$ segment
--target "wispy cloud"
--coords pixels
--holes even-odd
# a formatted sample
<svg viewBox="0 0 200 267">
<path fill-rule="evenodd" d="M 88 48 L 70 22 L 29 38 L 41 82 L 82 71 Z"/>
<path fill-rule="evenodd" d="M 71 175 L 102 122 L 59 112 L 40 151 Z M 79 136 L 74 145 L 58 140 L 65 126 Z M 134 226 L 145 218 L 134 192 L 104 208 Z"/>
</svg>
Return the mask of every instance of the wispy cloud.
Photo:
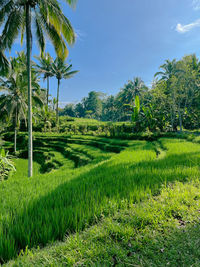
<svg viewBox="0 0 200 267">
<path fill-rule="evenodd" d="M 198 10 L 200 10 L 200 0 L 193 0 L 192 3 L 193 9 L 197 11 Z"/>
<path fill-rule="evenodd" d="M 75 34 L 77 39 L 81 41 L 85 41 L 84 40 L 87 36 L 87 34 L 79 29 L 75 29 Z"/>
<path fill-rule="evenodd" d="M 183 25 L 179 23 L 178 25 L 177 23 L 176 30 L 176 31 L 183 34 L 184 33 L 188 32 L 197 27 L 200 27 L 200 19 L 197 20 L 189 24 Z"/>
</svg>

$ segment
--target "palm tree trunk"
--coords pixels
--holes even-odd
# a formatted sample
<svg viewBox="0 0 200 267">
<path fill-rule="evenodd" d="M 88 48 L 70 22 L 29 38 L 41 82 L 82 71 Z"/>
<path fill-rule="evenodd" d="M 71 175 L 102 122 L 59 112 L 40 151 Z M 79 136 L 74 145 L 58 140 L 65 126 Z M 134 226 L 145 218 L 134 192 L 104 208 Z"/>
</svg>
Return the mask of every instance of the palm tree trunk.
<svg viewBox="0 0 200 267">
<path fill-rule="evenodd" d="M 15 125 L 14 140 L 14 152 L 16 156 L 17 148 L 17 109 L 16 107 L 15 118 Z"/>
<path fill-rule="evenodd" d="M 49 99 L 49 77 L 47 77 L 47 105 L 48 107 Z"/>
<path fill-rule="evenodd" d="M 27 51 L 27 67 L 28 87 L 28 177 L 32 177 L 33 173 L 33 149 L 32 130 L 32 98 L 31 79 L 31 34 L 31 11 L 30 6 L 27 2 L 26 7 L 26 31 Z"/>
<path fill-rule="evenodd" d="M 17 146 L 16 148 L 17 142 L 17 129 L 15 126 L 14 139 L 14 152 L 15 156 L 17 152 Z"/>
<path fill-rule="evenodd" d="M 171 124 L 171 128 L 173 132 L 174 127 L 173 114 L 173 109 L 171 104 L 170 106 L 170 112 Z"/>
<path fill-rule="evenodd" d="M 59 99 L 59 95 L 60 83 L 60 79 L 58 79 L 58 85 L 57 92 L 57 96 L 56 111 L 56 124 L 58 130 L 59 128 L 59 116 L 58 111 Z"/>
<path fill-rule="evenodd" d="M 180 103 L 179 101 L 178 108 L 179 122 L 180 128 L 180 132 L 182 132 L 182 117 L 180 107 Z"/>
</svg>

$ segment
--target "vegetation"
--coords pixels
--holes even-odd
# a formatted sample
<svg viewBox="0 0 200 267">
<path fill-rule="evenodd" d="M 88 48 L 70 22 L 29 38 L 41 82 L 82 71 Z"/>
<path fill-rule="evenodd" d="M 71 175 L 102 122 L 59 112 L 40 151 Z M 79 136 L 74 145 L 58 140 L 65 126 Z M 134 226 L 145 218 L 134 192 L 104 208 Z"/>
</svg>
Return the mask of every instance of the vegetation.
<svg viewBox="0 0 200 267">
<path fill-rule="evenodd" d="M 15 171 L 15 168 L 11 160 L 10 161 L 10 157 L 8 153 L 8 151 L 7 153 L 3 147 L 4 142 L 1 138 L 0 140 L 0 182 L 4 181 L 4 180 L 8 179 L 9 175 L 10 175 L 11 171 Z"/>
<path fill-rule="evenodd" d="M 146 86 L 140 76 L 128 81 L 115 96 L 92 91 L 77 104 L 67 104 L 64 109 L 59 108 L 60 94 L 60 86 L 62 79 L 69 79 L 77 73 L 67 61 L 68 51 L 67 44 L 72 45 L 75 41 L 75 33 L 69 21 L 63 13 L 61 0 L 2 0 L 0 4 L 0 81 L 0 263 L 9 266 L 178 266 L 200 266 L 199 239 L 200 184 L 199 179 L 200 140 L 199 132 L 200 102 L 200 63 L 196 55 L 185 56 L 180 60 L 166 60 L 155 75 L 155 79 L 151 87 Z M 26 52 L 22 51 L 15 56 L 8 58 L 7 50 L 11 49 L 20 32 L 22 41 L 26 34 Z M 57 97 L 51 98 L 50 78 L 57 78 Z M 52 42 L 56 53 L 55 58 L 51 57 L 45 46 L 47 37 Z M 40 48 L 40 55 L 35 55 L 32 59 L 32 37 L 35 37 Z M 67 5 L 74 6 L 76 0 L 66 0 Z M 47 84 L 45 90 L 41 85 L 41 79 L 47 80 Z"/>
<path fill-rule="evenodd" d="M 9 67 L 7 75 L 0 81 L 0 91 L 6 92 L 0 96 L 0 109 L 1 113 L 5 116 L 8 121 L 13 120 L 15 134 L 14 137 L 14 149 L 15 155 L 17 151 L 16 147 L 17 139 L 17 132 L 20 126 L 20 123 L 22 119 L 26 122 L 27 102 L 27 96 L 26 92 L 28 82 L 26 70 L 26 57 L 23 52 L 16 58 L 11 58 Z M 38 78 L 36 72 L 32 71 L 32 94 L 34 104 L 38 104 L 42 105 L 43 103 L 41 97 L 40 87 L 38 83 Z"/>
<path fill-rule="evenodd" d="M 83 98 L 82 102 L 75 105 L 69 103 L 60 113 L 60 115 L 98 119 L 105 121 L 119 122 L 124 121 L 131 122 L 132 110 L 130 107 L 135 105 L 136 96 L 138 96 L 140 100 L 140 112 L 134 127 L 134 132 L 141 132 L 147 129 L 154 132 L 157 131 L 174 131 L 186 129 L 199 129 L 199 113 L 200 109 L 199 104 L 199 83 L 200 75 L 199 77 L 200 64 L 198 58 L 194 55 L 184 56 L 179 62 L 175 60 L 171 61 L 167 60 L 161 67 L 162 71 L 155 74 L 155 77 L 159 77 L 159 80 L 155 79 L 152 88 L 148 88 L 141 79 L 137 77 L 132 81 L 128 81 L 116 96 L 103 97 L 96 92 L 90 92 L 87 98 Z M 90 101 L 92 95 L 94 100 Z M 93 111 L 98 109 L 98 113 Z"/>
<path fill-rule="evenodd" d="M 64 62 L 64 60 L 58 57 L 59 58 L 56 58 L 52 65 L 51 72 L 52 70 L 52 75 L 55 76 L 58 82 L 57 92 L 57 96 L 56 113 L 56 125 L 58 129 L 59 127 L 59 118 L 58 109 L 59 97 L 60 83 L 62 79 L 68 79 L 72 77 L 73 75 L 77 73 L 77 71 L 72 71 L 72 65 L 69 65 Z"/>
<path fill-rule="evenodd" d="M 31 28 L 32 24 L 32 17 L 34 18 L 34 22 L 36 26 L 36 32 L 38 44 L 43 54 L 45 48 L 45 41 L 44 32 L 51 40 L 55 48 L 57 55 L 61 58 L 66 58 L 68 52 L 66 42 L 73 44 L 75 40 L 75 35 L 72 27 L 68 19 L 64 15 L 57 0 L 52 2 L 45 0 L 26 0 L 24 1 L 18 0 L 14 2 L 12 0 L 8 1 L 3 1 L 0 5 L 0 26 L 5 25 L 2 34 L 2 49 L 11 48 L 21 29 L 21 40 L 23 41 L 24 32 L 26 32 L 26 50 L 27 61 L 28 105 L 28 119 L 29 147 L 28 153 L 29 157 L 29 169 L 28 173 L 30 178 L 33 172 L 32 163 L 33 165 L 32 137 L 32 108 L 31 65 L 32 36 L 32 32 Z M 71 0 L 67 0 L 66 2 L 71 5 L 75 1 Z M 33 12 L 35 16 L 31 16 Z M 0 58 L 4 58 L 2 54 Z"/>
<path fill-rule="evenodd" d="M 78 136 L 71 139 L 63 136 L 60 137 L 51 135 L 49 137 L 45 134 L 41 136 L 39 134 L 35 136 L 39 147 L 54 148 L 57 152 L 67 156 L 68 160 L 77 161 L 73 155 L 74 152 L 82 153 L 88 159 L 98 159 L 100 151 L 122 152 L 116 155 L 108 154 L 100 156 L 99 160 L 104 160 L 100 164 L 95 161 L 88 160 L 88 164 L 84 167 L 79 168 L 75 165 L 75 169 L 65 164 L 57 171 L 50 174 L 46 174 L 35 176 L 34 180 L 30 181 L 25 178 L 16 175 L 5 183 L 0 185 L 2 206 L 1 213 L 0 231 L 7 234 L 1 234 L 0 250 L 1 260 L 5 261 L 17 255 L 21 249 L 46 245 L 48 243 L 58 239 L 62 240 L 66 233 L 83 230 L 89 224 L 93 224 L 101 218 L 105 216 L 112 216 L 118 209 L 127 208 L 134 203 L 138 203 L 152 195 L 159 194 L 163 184 L 179 180 L 183 182 L 189 179 L 196 179 L 199 173 L 198 166 L 200 149 L 200 145 L 183 140 L 173 139 L 160 139 L 156 142 L 151 143 L 144 141 L 129 141 L 101 138 L 82 137 Z M 8 199 L 7 190 L 12 194 L 12 199 Z M 20 197 L 20 206 L 18 205 Z"/>
<path fill-rule="evenodd" d="M 101 222 L 80 233 L 66 237 L 64 242 L 58 242 L 43 249 L 27 250 L 21 253 L 17 260 L 9 262 L 6 266 L 75 266 L 79 265 L 86 266 L 90 265 L 123 266 L 135 265 L 142 266 L 199 266 L 200 262 L 199 249 L 199 226 L 198 222 L 199 212 L 199 180 L 183 183 L 177 182 L 167 187 L 163 187 L 159 196 L 131 206 L 128 208 L 122 208 L 112 216 L 102 218 Z"/>
</svg>

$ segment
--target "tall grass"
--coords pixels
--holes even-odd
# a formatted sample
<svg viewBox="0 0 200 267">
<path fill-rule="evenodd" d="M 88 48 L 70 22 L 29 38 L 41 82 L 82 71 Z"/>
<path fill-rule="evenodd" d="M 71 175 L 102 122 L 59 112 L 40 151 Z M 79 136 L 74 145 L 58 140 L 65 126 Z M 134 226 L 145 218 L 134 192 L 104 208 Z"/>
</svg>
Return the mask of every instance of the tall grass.
<svg viewBox="0 0 200 267">
<path fill-rule="evenodd" d="M 105 216 L 113 213 L 122 206 L 127 206 L 133 203 L 138 202 L 150 196 L 159 193 L 162 183 L 172 182 L 177 180 L 184 181 L 189 178 L 199 178 L 200 145 L 191 143 L 184 140 L 162 139 L 155 143 L 150 143 L 143 141 L 131 141 L 125 150 L 100 163 L 86 166 L 76 169 L 65 168 L 65 165 L 57 171 L 49 174 L 38 175 L 31 179 L 16 177 L 0 184 L 0 256 L 1 262 L 6 261 L 17 255 L 21 249 L 28 247 L 44 246 L 49 242 L 56 240 L 62 240 L 66 233 L 80 231 L 89 224 L 95 223 L 101 216 Z"/>
</svg>

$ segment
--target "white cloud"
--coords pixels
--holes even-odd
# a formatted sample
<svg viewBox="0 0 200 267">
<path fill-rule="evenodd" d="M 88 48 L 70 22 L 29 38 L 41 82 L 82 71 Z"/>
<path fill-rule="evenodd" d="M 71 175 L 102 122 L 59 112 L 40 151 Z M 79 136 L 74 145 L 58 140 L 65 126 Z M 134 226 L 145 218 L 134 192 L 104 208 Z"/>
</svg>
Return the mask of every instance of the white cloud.
<svg viewBox="0 0 200 267">
<path fill-rule="evenodd" d="M 183 25 L 179 23 L 178 25 L 177 23 L 176 30 L 176 31 L 180 33 L 184 33 L 188 32 L 197 27 L 200 27 L 200 19 L 199 19 L 195 21 L 194 22 L 189 24 Z"/>
<path fill-rule="evenodd" d="M 83 41 L 87 36 L 88 35 L 79 29 L 75 29 L 75 34 L 77 39 L 81 41 Z"/>
<path fill-rule="evenodd" d="M 197 11 L 198 10 L 200 10 L 200 0 L 193 0 L 192 3 L 193 9 Z"/>
</svg>

